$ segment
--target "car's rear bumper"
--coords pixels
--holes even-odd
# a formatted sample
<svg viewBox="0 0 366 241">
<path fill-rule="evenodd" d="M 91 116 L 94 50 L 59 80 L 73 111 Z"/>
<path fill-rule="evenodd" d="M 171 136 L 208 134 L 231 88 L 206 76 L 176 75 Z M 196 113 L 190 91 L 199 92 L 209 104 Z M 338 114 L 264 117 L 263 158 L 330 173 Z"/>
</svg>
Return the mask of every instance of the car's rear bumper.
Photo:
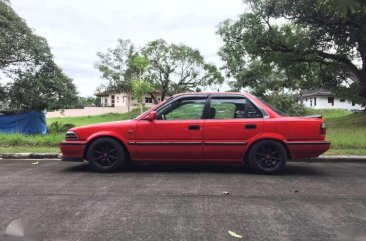
<svg viewBox="0 0 366 241">
<path fill-rule="evenodd" d="M 87 143 L 84 141 L 64 141 L 60 143 L 60 148 L 62 155 L 62 161 L 82 162 L 84 159 L 84 153 L 85 147 Z"/>
<path fill-rule="evenodd" d="M 287 141 L 286 143 L 290 153 L 291 157 L 291 159 L 297 159 L 310 158 L 317 157 L 329 150 L 330 148 L 331 143 L 328 141 Z"/>
</svg>

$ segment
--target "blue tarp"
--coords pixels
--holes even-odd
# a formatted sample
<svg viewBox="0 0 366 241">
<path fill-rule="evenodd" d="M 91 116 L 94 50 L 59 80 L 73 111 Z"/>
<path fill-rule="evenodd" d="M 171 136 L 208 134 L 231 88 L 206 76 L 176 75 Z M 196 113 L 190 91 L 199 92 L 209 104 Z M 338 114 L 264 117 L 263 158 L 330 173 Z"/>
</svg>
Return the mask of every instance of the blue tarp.
<svg viewBox="0 0 366 241">
<path fill-rule="evenodd" d="M 36 111 L 31 111 L 24 113 L 20 114 L 8 115 L 0 115 L 0 133 L 13 133 L 34 134 L 47 134 L 47 130 L 46 119 L 45 113 L 40 112 Z"/>
</svg>

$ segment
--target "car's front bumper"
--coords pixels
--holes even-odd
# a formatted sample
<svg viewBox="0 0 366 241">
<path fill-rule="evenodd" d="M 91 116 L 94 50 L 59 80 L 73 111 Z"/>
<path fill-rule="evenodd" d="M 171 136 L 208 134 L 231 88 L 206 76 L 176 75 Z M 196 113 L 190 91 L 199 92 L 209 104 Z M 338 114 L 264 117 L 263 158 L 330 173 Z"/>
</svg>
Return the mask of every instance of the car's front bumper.
<svg viewBox="0 0 366 241">
<path fill-rule="evenodd" d="M 62 161 L 82 162 L 84 159 L 84 154 L 85 148 L 87 143 L 84 141 L 62 141 L 60 144 L 60 148 L 62 155 Z"/>
</svg>

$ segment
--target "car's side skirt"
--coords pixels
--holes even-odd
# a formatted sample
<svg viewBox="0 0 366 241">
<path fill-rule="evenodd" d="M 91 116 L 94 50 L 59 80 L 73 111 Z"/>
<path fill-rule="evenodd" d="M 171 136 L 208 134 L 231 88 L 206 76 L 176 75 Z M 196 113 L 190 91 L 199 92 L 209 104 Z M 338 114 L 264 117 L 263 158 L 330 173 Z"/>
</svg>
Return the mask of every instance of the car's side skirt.
<svg viewBox="0 0 366 241">
<path fill-rule="evenodd" d="M 211 141 L 205 142 L 141 142 L 131 141 L 127 144 L 132 145 L 246 145 L 247 143 L 242 141 L 238 142 L 209 142 Z"/>
</svg>

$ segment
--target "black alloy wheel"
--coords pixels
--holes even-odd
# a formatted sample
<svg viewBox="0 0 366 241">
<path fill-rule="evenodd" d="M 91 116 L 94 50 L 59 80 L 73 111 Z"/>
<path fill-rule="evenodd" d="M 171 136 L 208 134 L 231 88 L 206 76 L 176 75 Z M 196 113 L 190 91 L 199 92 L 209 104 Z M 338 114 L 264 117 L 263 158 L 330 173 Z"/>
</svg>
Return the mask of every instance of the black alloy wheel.
<svg viewBox="0 0 366 241">
<path fill-rule="evenodd" d="M 284 170 L 286 164 L 287 158 L 287 154 L 286 150 L 282 144 L 276 141 L 268 140 L 264 140 L 258 142 L 254 144 L 250 150 L 249 155 L 249 163 L 251 168 L 255 171 L 264 174 L 276 174 Z"/>
<path fill-rule="evenodd" d="M 94 141 L 89 147 L 87 153 L 87 159 L 94 170 L 100 172 L 111 172 L 118 171 L 125 163 L 126 156 L 124 150 L 119 142 L 114 139 L 110 138 L 101 138 Z"/>
</svg>

